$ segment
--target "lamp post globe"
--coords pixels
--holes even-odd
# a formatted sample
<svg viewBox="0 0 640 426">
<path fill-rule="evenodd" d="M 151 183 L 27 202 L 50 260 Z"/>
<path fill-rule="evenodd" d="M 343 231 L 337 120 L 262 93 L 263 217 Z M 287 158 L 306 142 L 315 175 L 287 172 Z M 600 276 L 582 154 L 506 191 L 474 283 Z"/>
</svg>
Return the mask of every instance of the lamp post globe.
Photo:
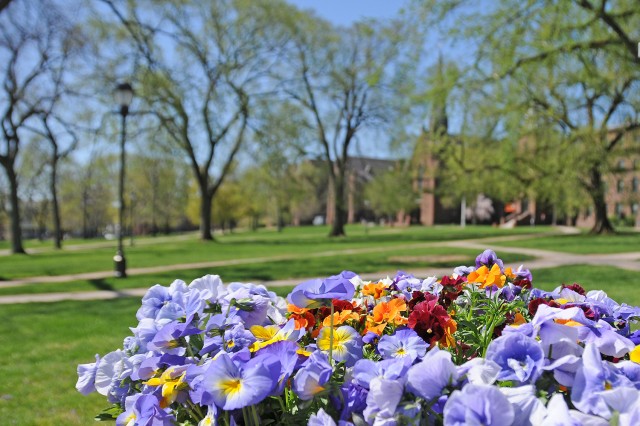
<svg viewBox="0 0 640 426">
<path fill-rule="evenodd" d="M 124 82 L 117 85 L 114 94 L 115 101 L 119 106 L 122 123 L 121 128 L 120 153 L 119 193 L 119 204 L 117 236 L 118 236 L 118 246 L 116 254 L 114 257 L 114 276 L 121 278 L 126 278 L 126 261 L 123 246 L 124 214 L 125 207 L 124 202 L 125 163 L 126 120 L 133 97 L 133 91 L 132 86 L 128 83 Z"/>
</svg>

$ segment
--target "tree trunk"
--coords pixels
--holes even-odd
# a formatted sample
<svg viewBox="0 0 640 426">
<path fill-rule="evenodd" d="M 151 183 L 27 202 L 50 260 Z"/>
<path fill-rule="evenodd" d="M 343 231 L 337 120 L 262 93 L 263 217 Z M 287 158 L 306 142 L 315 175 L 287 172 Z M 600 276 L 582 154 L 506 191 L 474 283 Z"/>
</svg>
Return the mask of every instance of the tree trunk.
<svg viewBox="0 0 640 426">
<path fill-rule="evenodd" d="M 11 210 L 10 214 L 11 224 L 11 240 L 12 253 L 17 254 L 26 254 L 22 242 L 22 238 L 20 222 L 19 202 L 18 191 L 18 185 L 17 176 L 16 176 L 13 163 L 10 163 L 5 166 L 5 170 L 9 181 L 10 191 L 10 202 Z"/>
<path fill-rule="evenodd" d="M 345 204 L 345 193 L 344 170 L 339 170 L 335 179 L 331 181 L 334 191 L 334 218 L 329 237 L 346 236 L 345 229 L 345 225 L 347 218 L 347 210 Z"/>
<path fill-rule="evenodd" d="M 200 226 L 200 238 L 205 241 L 213 241 L 213 236 L 211 232 L 211 224 L 212 202 L 213 197 L 206 188 L 200 187 L 201 191 Z"/>
<path fill-rule="evenodd" d="M 51 166 L 50 187 L 52 199 L 53 227 L 54 225 L 54 247 L 57 249 L 61 249 L 62 245 L 62 237 L 61 222 L 57 192 L 57 167 L 58 159 L 57 154 L 55 151 L 52 158 Z"/>
<path fill-rule="evenodd" d="M 602 234 L 613 233 L 614 229 L 609 220 L 607 214 L 606 202 L 604 184 L 600 170 L 594 167 L 591 171 L 591 179 L 589 192 L 594 204 L 595 218 L 595 224 L 589 233 L 596 234 Z"/>
</svg>

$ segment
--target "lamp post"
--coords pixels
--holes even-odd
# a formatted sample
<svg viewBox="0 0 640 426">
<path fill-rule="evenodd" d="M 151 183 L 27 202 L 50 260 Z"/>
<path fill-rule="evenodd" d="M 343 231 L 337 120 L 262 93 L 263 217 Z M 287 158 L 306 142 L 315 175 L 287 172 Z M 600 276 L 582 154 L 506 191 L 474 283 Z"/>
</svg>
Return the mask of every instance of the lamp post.
<svg viewBox="0 0 640 426">
<path fill-rule="evenodd" d="M 117 85 L 114 93 L 116 102 L 120 107 L 120 114 L 122 119 L 121 134 L 121 141 L 119 185 L 119 210 L 118 233 L 118 245 L 117 252 L 114 258 L 115 276 L 121 278 L 126 278 L 126 261 L 123 248 L 124 209 L 124 192 L 125 170 L 125 151 L 126 129 L 126 119 L 133 96 L 133 91 L 130 83 L 121 83 Z"/>
</svg>

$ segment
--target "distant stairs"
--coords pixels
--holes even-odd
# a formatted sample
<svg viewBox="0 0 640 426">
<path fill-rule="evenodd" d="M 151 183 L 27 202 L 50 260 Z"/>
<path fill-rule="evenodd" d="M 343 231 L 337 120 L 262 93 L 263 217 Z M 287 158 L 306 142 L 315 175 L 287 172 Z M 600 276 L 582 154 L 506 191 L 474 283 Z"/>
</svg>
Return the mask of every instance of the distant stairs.
<svg viewBox="0 0 640 426">
<path fill-rule="evenodd" d="M 531 215 L 530 211 L 526 211 L 519 213 L 512 213 L 505 217 L 505 222 L 498 227 L 505 229 L 510 229 L 514 228 L 517 224 Z"/>
</svg>

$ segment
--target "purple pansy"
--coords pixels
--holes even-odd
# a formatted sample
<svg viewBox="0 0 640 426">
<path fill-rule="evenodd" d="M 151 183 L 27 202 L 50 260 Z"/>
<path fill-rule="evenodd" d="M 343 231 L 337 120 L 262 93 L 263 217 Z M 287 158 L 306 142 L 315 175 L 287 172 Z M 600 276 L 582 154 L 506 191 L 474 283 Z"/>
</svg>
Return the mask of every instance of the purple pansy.
<svg viewBox="0 0 640 426">
<path fill-rule="evenodd" d="M 582 358 L 582 364 L 576 373 L 574 385 L 571 391 L 571 400 L 575 406 L 584 413 L 593 414 L 608 419 L 611 417 L 612 413 L 603 395 L 610 390 L 620 387 L 634 387 L 633 383 L 619 370 L 607 361 L 603 361 L 600 353 L 594 344 L 586 344 Z"/>
<path fill-rule="evenodd" d="M 311 415 L 308 422 L 307 426 L 351 426 L 354 424 L 346 421 L 340 421 L 336 424 L 332 417 L 325 412 L 321 407 L 317 413 Z"/>
<path fill-rule="evenodd" d="M 480 385 L 469 383 L 461 391 L 455 390 L 449 398 L 444 408 L 444 425 L 449 426 L 479 425 L 496 426 L 509 426 L 513 424 L 515 417 L 514 409 L 506 396 L 496 386 Z"/>
<path fill-rule="evenodd" d="M 353 328 L 349 326 L 342 326 L 332 330 L 331 327 L 323 327 L 320 331 L 316 340 L 318 349 L 328 353 L 333 341 L 333 348 L 332 353 L 333 359 L 339 362 L 345 362 L 346 367 L 351 367 L 363 356 L 362 347 L 362 339 L 359 333 Z M 331 333 L 333 330 L 333 339 L 331 339 Z"/>
<path fill-rule="evenodd" d="M 428 348 L 428 344 L 412 329 L 404 328 L 406 329 L 399 329 L 392 335 L 383 335 L 378 344 L 378 350 L 384 359 L 408 357 L 412 362 L 419 358 L 424 357 Z"/>
<path fill-rule="evenodd" d="M 352 298 L 356 289 L 350 280 L 357 275 L 350 271 L 343 271 L 338 275 L 332 276 L 323 280 L 321 279 L 315 279 L 304 282 L 295 287 L 288 297 L 289 302 L 301 308 L 316 308 L 323 305 L 329 305 L 333 299 L 342 300 L 348 300 Z"/>
<path fill-rule="evenodd" d="M 544 365 L 545 361 L 544 354 L 541 345 L 534 339 L 522 334 L 512 333 L 497 338 L 489 344 L 486 353 L 486 359 L 493 361 L 501 367 L 501 371 L 498 376 L 498 380 L 511 380 L 520 383 L 534 383 L 542 373 L 541 369 Z"/>
<path fill-rule="evenodd" d="M 408 371 L 407 389 L 415 395 L 419 396 L 425 400 L 430 401 L 440 396 L 446 386 L 457 383 L 458 373 L 456 366 L 451 359 L 451 353 L 434 348 L 427 354 L 421 362 L 414 365 Z"/>
<path fill-rule="evenodd" d="M 490 269 L 494 264 L 498 264 L 499 267 L 502 273 L 504 273 L 504 265 L 501 259 L 498 258 L 496 254 L 493 250 L 488 249 L 476 257 L 476 268 L 480 268 L 481 266 L 485 266 Z"/>
<path fill-rule="evenodd" d="M 410 358 L 391 358 L 393 359 L 384 360 L 377 362 L 367 359 L 359 360 L 355 365 L 353 371 L 354 381 L 365 389 L 369 389 L 371 380 L 377 377 L 397 381 L 404 385 L 407 379 L 407 373 L 412 364 Z"/>
<path fill-rule="evenodd" d="M 98 365 L 100 361 L 100 357 L 97 353 L 95 356 L 96 362 L 94 363 L 82 364 L 78 365 L 77 370 L 78 380 L 76 384 L 76 389 L 84 395 L 87 395 L 95 391 L 96 391 L 95 385 L 95 381 Z"/>
<path fill-rule="evenodd" d="M 401 383 L 395 380 L 389 380 L 377 377 L 370 381 L 370 389 L 368 393 L 366 402 L 367 406 L 363 412 L 363 414 L 368 424 L 397 424 L 395 421 L 396 410 L 402 398 L 404 389 Z"/>
<path fill-rule="evenodd" d="M 267 354 L 258 356 L 244 363 L 236 363 L 229 355 L 222 353 L 212 361 L 202 375 L 202 380 L 198 382 L 191 394 L 193 400 L 203 405 L 209 405 L 213 403 L 224 410 L 234 410 L 258 403 L 268 396 L 277 384 L 280 367 L 279 361 L 274 357 Z"/>
<path fill-rule="evenodd" d="M 196 279 L 189 284 L 188 288 L 191 290 L 198 290 L 202 299 L 209 302 L 214 303 L 219 297 L 223 297 L 226 293 L 226 289 L 222 281 L 218 275 L 206 275 L 206 276 Z"/>
<path fill-rule="evenodd" d="M 201 330 L 192 326 L 188 323 L 182 323 L 173 321 L 166 324 L 157 332 L 152 341 L 147 344 L 147 350 L 179 355 L 183 355 L 186 350 L 181 344 L 180 340 L 185 337 L 188 336 L 201 333 Z"/>
<path fill-rule="evenodd" d="M 511 404 L 514 410 L 515 419 L 517 419 L 517 424 L 521 426 L 536 426 L 541 424 L 547 413 L 545 406 L 536 395 L 536 388 L 532 385 L 526 385 L 517 387 L 503 387 L 499 389 L 507 398 Z"/>
<path fill-rule="evenodd" d="M 276 358 L 280 361 L 281 369 L 278 378 L 278 384 L 273 393 L 281 394 L 287 381 L 294 371 L 298 363 L 300 356 L 297 352 L 299 348 L 295 342 L 287 340 L 276 342 L 257 351 L 256 355 L 268 354 Z"/>
<path fill-rule="evenodd" d="M 171 320 L 179 319 L 182 316 L 184 316 L 184 295 L 188 292 L 188 288 L 184 282 L 180 280 L 175 280 L 168 288 L 160 285 L 155 285 L 148 290 L 142 300 L 142 305 L 138 310 L 136 315 L 138 319 L 149 318 L 153 319 L 160 318 Z"/>
<path fill-rule="evenodd" d="M 138 394 L 126 398 L 125 405 L 125 411 L 118 416 L 116 420 L 116 426 L 142 425 L 165 426 L 173 426 L 175 418 L 160 407 L 158 398 L 150 394 Z"/>
<path fill-rule="evenodd" d="M 331 377 L 332 369 L 325 354 L 319 351 L 312 353 L 308 360 L 304 362 L 302 366 L 295 375 L 292 388 L 301 400 L 309 400 L 319 393 L 323 392 L 327 383 Z"/>
</svg>

